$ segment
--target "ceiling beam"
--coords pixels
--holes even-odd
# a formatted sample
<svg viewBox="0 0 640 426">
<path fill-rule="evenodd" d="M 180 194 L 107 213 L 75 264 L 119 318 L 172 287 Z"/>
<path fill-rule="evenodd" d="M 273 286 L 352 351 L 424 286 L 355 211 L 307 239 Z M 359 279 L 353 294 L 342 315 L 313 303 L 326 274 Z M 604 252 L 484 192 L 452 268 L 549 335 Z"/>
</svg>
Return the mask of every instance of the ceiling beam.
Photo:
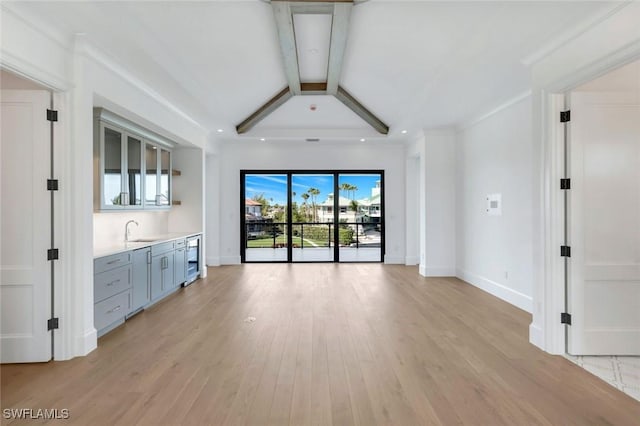
<svg viewBox="0 0 640 426">
<path fill-rule="evenodd" d="M 274 1 L 272 4 L 278 35 L 285 73 L 289 88 L 293 95 L 300 95 L 301 93 L 299 69 L 294 28 L 293 23 L 293 17 L 289 1 Z"/>
<path fill-rule="evenodd" d="M 332 95 L 337 95 L 346 46 L 348 33 L 349 20 L 352 8 L 352 3 L 334 3 L 329 53 L 327 73 L 327 94 Z"/>
<path fill-rule="evenodd" d="M 317 83 L 301 83 L 301 89 L 302 95 L 326 95 L 327 86 L 327 82 L 319 82 Z"/>
<path fill-rule="evenodd" d="M 248 131 L 292 97 L 292 94 L 289 87 L 286 87 L 267 102 L 242 122 L 235 127 L 238 134 L 242 134 Z"/>
<path fill-rule="evenodd" d="M 335 97 L 369 124 L 377 131 L 382 134 L 388 134 L 390 128 L 359 102 L 344 89 L 339 85 Z"/>
</svg>

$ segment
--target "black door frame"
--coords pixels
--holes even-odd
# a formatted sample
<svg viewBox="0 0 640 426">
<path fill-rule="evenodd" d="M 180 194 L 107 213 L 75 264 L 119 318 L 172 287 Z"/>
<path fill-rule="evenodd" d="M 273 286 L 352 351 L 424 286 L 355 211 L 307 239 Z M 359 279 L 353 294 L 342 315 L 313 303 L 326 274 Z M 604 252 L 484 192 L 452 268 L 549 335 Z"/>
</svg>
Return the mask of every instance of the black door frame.
<svg viewBox="0 0 640 426">
<path fill-rule="evenodd" d="M 241 263 L 380 263 L 384 262 L 386 233 L 385 194 L 385 170 L 360 170 L 356 169 L 340 170 L 269 170 L 241 169 L 240 174 L 240 248 Z M 339 244 L 334 243 L 339 241 L 339 176 L 350 174 L 380 174 L 380 186 L 381 202 L 380 209 L 381 245 L 381 255 L 379 261 L 345 262 L 340 262 L 339 253 Z M 316 174 L 333 175 L 334 181 L 334 219 L 333 223 L 334 251 L 334 261 L 299 261 L 293 262 L 292 231 L 292 193 L 291 189 L 292 175 L 302 175 L 315 175 Z M 286 175 L 287 183 L 287 225 L 290 231 L 287 235 L 287 261 L 246 261 L 246 227 L 245 204 L 246 195 L 245 186 L 246 175 L 255 175 L 253 174 L 276 175 Z"/>
</svg>

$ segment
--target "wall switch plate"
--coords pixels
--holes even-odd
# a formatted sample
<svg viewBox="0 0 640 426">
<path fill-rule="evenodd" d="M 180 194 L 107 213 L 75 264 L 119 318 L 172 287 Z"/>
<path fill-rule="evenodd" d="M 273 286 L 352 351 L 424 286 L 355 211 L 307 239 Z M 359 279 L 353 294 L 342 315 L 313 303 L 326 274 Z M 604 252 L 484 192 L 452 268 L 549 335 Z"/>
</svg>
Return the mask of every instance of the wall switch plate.
<svg viewBox="0 0 640 426">
<path fill-rule="evenodd" d="M 494 194 L 488 194 L 486 198 L 487 205 L 486 210 L 487 214 L 493 216 L 502 216 L 502 202 L 500 193 L 496 193 Z"/>
</svg>

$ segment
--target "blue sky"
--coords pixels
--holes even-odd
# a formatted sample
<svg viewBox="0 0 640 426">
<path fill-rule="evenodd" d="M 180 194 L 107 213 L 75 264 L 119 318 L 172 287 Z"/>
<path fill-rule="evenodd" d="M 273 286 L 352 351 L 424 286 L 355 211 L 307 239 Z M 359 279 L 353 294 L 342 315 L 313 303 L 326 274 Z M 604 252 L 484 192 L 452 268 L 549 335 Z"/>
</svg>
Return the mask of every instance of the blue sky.
<svg viewBox="0 0 640 426">
<path fill-rule="evenodd" d="M 281 175 L 274 174 L 270 175 L 246 175 L 245 180 L 245 191 L 247 199 L 252 197 L 261 194 L 273 204 L 278 204 L 282 205 L 286 204 L 287 194 L 287 179 L 286 175 Z M 329 193 L 333 192 L 333 175 L 292 175 L 292 182 L 293 190 L 296 194 L 294 201 L 302 203 L 301 195 L 310 188 L 314 187 L 320 190 L 320 194 L 317 198 L 318 203 L 324 201 Z M 358 187 L 355 198 L 359 199 L 370 197 L 371 193 L 371 188 L 375 187 L 375 182 L 380 179 L 379 175 L 354 175 L 350 174 L 339 176 L 339 185 L 343 183 L 348 183 Z M 340 195 L 347 196 L 344 193 Z"/>
</svg>

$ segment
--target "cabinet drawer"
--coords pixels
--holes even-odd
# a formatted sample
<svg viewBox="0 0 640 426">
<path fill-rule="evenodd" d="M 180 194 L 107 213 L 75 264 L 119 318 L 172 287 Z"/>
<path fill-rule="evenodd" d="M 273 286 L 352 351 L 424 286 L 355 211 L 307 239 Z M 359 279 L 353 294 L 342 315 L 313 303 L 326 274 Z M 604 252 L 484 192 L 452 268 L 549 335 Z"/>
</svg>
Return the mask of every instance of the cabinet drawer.
<svg viewBox="0 0 640 426">
<path fill-rule="evenodd" d="M 179 240 L 175 240 L 175 247 L 176 249 L 185 248 L 186 246 L 186 239 L 181 239 Z"/>
<path fill-rule="evenodd" d="M 100 330 L 118 320 L 123 319 L 130 309 L 130 291 L 125 291 L 98 303 L 94 307 L 94 325 L 97 330 Z"/>
<path fill-rule="evenodd" d="M 94 276 L 94 301 L 97 302 L 104 300 L 131 287 L 131 274 L 132 270 L 131 265 L 121 267 L 103 272 Z"/>
<path fill-rule="evenodd" d="M 96 274 L 118 267 L 132 263 L 131 262 L 131 257 L 132 253 L 130 251 L 128 252 L 121 253 L 94 259 L 94 274 Z"/>
<path fill-rule="evenodd" d="M 163 243 L 154 245 L 151 248 L 152 252 L 152 256 L 156 256 L 158 254 L 164 253 L 169 251 L 173 251 L 175 248 L 175 241 L 171 241 Z"/>
</svg>

